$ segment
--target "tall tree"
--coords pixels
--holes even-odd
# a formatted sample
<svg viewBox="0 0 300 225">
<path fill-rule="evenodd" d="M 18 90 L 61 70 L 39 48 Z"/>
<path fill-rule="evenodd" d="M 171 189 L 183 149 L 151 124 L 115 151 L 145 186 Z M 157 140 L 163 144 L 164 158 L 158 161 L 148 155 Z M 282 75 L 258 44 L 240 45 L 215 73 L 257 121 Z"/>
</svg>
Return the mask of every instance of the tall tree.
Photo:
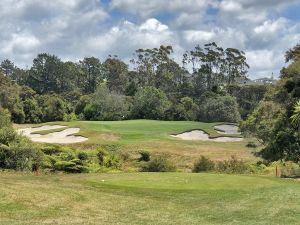
<svg viewBox="0 0 300 225">
<path fill-rule="evenodd" d="M 159 47 L 161 48 L 145 49 L 140 49 L 136 50 L 136 59 L 132 59 L 131 62 L 136 66 L 135 70 L 139 73 L 139 83 L 143 86 L 147 86 L 154 85 L 157 67 L 162 64 L 165 63 L 169 62 L 170 58 L 169 57 L 173 50 L 172 46 L 163 46 L 163 45 Z"/>
<path fill-rule="evenodd" d="M 246 62 L 245 52 L 244 54 L 244 52 L 234 48 L 227 48 L 225 51 L 226 58 L 225 59 L 224 72 L 226 73 L 227 81 L 228 84 L 232 84 L 235 83 L 236 79 L 241 77 L 245 77 L 249 66 Z"/>
<path fill-rule="evenodd" d="M 15 67 L 13 61 L 12 63 L 9 59 L 5 59 L 5 60 L 1 62 L 1 70 L 2 72 L 6 77 L 10 77 L 12 74 Z"/>
<path fill-rule="evenodd" d="M 60 93 L 64 91 L 63 87 L 65 82 L 63 67 L 63 63 L 57 56 L 44 53 L 41 54 L 37 54 L 39 55 L 33 60 L 33 64 L 29 72 L 29 75 L 26 83 L 39 94 L 52 93 Z"/>
<path fill-rule="evenodd" d="M 104 77 L 104 72 L 103 67 L 99 59 L 94 57 L 87 57 L 80 61 L 80 63 L 79 61 L 82 72 L 83 77 L 84 75 L 84 84 L 83 82 L 84 87 L 84 91 L 87 93 L 91 93 L 95 92 L 97 85 L 98 84 L 102 82 Z"/>
<path fill-rule="evenodd" d="M 247 70 L 249 67 L 246 62 L 246 58 L 243 52 L 233 48 L 228 48 L 224 50 L 223 48 L 218 46 L 215 42 L 204 44 L 204 48 L 201 48 L 199 45 L 193 50 L 184 54 L 183 63 L 186 68 L 189 64 L 193 70 L 192 79 L 194 86 L 194 90 L 196 95 L 201 95 L 204 91 L 208 90 L 212 90 L 223 85 L 228 85 L 234 83 L 238 77 L 246 76 Z"/>
<path fill-rule="evenodd" d="M 128 80 L 128 67 L 126 63 L 117 58 L 111 58 L 111 57 L 107 59 L 106 60 L 103 65 L 104 65 L 105 71 L 105 76 L 107 80 L 107 85 L 110 90 L 111 91 L 122 94 L 125 92 L 126 87 Z"/>
</svg>

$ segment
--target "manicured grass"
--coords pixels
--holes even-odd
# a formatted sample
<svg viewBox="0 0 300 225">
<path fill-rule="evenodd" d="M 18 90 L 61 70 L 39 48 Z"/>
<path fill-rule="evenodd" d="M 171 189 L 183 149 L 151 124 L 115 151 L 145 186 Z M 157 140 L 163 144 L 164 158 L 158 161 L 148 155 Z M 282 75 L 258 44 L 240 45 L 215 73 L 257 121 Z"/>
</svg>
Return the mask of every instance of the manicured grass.
<svg viewBox="0 0 300 225">
<path fill-rule="evenodd" d="M 1 172 L 0 177 L 0 225 L 53 224 L 248 224 L 252 225 L 273 224 L 299 224 L 300 218 L 300 182 L 267 177 L 232 175 L 209 174 L 173 173 L 130 173 L 110 174 L 46 175 L 36 176 L 28 174 L 9 173 Z"/>
<path fill-rule="evenodd" d="M 112 140 L 105 138 L 102 140 L 97 137 L 97 132 L 101 132 L 103 134 L 115 136 L 119 142 L 124 143 L 149 142 L 149 141 L 166 140 L 175 139 L 170 137 L 170 134 L 176 134 L 181 133 L 187 131 L 199 129 L 204 131 L 213 137 L 225 136 L 220 134 L 215 131 L 214 126 L 219 123 L 209 123 L 186 121 L 168 121 L 146 120 L 130 120 L 126 121 L 81 121 L 71 122 L 66 125 L 75 126 L 82 128 L 80 133 L 84 136 L 89 136 L 91 142 L 95 142 L 104 141 L 109 142 Z M 90 132 L 95 132 L 96 137 Z"/>
</svg>

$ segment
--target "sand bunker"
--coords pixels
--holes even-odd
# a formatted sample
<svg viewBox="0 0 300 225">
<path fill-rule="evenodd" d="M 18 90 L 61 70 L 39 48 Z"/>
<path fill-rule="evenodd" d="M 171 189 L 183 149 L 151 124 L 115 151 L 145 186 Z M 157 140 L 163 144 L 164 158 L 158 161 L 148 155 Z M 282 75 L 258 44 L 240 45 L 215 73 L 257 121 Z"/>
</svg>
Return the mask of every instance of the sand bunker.
<svg viewBox="0 0 300 225">
<path fill-rule="evenodd" d="M 185 140 L 199 140 L 206 141 L 223 142 L 236 142 L 244 140 L 242 139 L 244 138 L 226 137 L 210 138 L 208 134 L 201 130 L 195 130 L 187 132 L 186 132 L 176 135 L 170 135 L 173 137 L 179 138 Z"/>
<path fill-rule="evenodd" d="M 225 124 L 221 125 L 217 125 L 213 127 L 216 129 L 217 133 L 222 134 L 228 134 L 237 135 L 242 134 L 239 131 L 239 130 L 238 126 L 230 124 Z"/>
<path fill-rule="evenodd" d="M 69 144 L 83 142 L 88 140 L 89 139 L 81 136 L 74 136 L 73 134 L 79 133 L 80 129 L 78 128 L 67 128 L 66 126 L 56 125 L 45 125 L 47 126 L 43 126 L 34 128 L 30 128 L 18 129 L 17 132 L 22 135 L 29 137 L 32 141 L 37 142 L 48 143 Z M 40 131 L 59 129 L 61 129 L 62 128 L 66 128 L 65 130 L 57 132 L 50 133 L 45 135 L 36 134 L 32 134 L 32 133 Z"/>
</svg>

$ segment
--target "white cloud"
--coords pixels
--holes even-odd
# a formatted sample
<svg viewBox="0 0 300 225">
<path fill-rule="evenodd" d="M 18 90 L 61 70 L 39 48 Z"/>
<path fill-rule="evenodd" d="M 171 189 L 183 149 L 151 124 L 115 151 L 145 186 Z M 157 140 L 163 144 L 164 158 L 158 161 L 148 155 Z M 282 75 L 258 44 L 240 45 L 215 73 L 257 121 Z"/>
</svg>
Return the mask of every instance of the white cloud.
<svg viewBox="0 0 300 225">
<path fill-rule="evenodd" d="M 120 25 L 113 27 L 107 32 L 94 37 L 88 41 L 91 49 L 96 49 L 100 51 L 104 51 L 106 55 L 110 54 L 121 54 L 122 57 L 127 57 L 134 52 L 137 48 L 150 48 L 157 47 L 161 45 L 176 45 L 176 40 L 175 36 L 172 31 L 170 31 L 168 27 L 157 20 L 152 18 L 151 18 L 139 25 L 133 23 L 128 21 L 123 21 Z"/>
<path fill-rule="evenodd" d="M 280 18 L 274 21 L 270 20 L 268 20 L 264 21 L 263 24 L 258 26 L 254 28 L 254 32 L 257 34 L 271 34 L 273 35 L 274 33 L 281 32 L 288 24 L 288 20 L 284 18 Z"/>
<path fill-rule="evenodd" d="M 168 30 L 168 26 L 163 24 L 156 19 L 155 18 L 151 18 L 147 20 L 146 21 L 146 22 L 140 25 L 139 30 L 144 31 L 142 30 L 149 31 L 153 31 L 162 32 Z"/>
<path fill-rule="evenodd" d="M 242 10 L 242 5 L 238 2 L 233 1 L 229 1 L 225 0 L 226 1 L 222 1 L 220 4 L 220 9 L 224 11 L 233 12 L 237 11 Z"/>
<path fill-rule="evenodd" d="M 147 17 L 156 14 L 160 12 L 173 12 L 198 13 L 209 5 L 215 4 L 216 0 L 184 0 L 186 1 L 178 0 L 171 0 L 173 1 L 165 0 L 150 0 L 152 1 L 146 0 L 111 0 L 111 8 L 117 9 L 131 13 L 143 17 Z"/>
<path fill-rule="evenodd" d="M 198 43 L 209 42 L 213 40 L 216 36 L 216 34 L 215 33 L 210 31 L 192 30 L 186 30 L 188 31 L 184 31 L 184 37 L 187 42 Z"/>
<path fill-rule="evenodd" d="M 20 66 L 30 65 L 34 57 L 41 52 L 47 52 L 58 55 L 61 59 L 76 60 L 86 56 L 94 56 L 99 57 L 103 60 L 108 54 L 116 54 L 125 59 L 131 58 L 134 51 L 139 48 L 148 48 L 157 47 L 161 45 L 173 45 L 175 51 L 174 58 L 180 63 L 182 54 L 186 50 L 190 50 L 197 45 L 202 45 L 213 40 L 223 47 L 235 47 L 247 52 L 248 61 L 251 67 L 250 74 L 257 76 L 268 74 L 273 70 L 277 75 L 279 70 L 284 64 L 283 55 L 286 50 L 299 42 L 300 38 L 300 23 L 283 17 L 281 11 L 287 7 L 300 2 L 297 0 L 192 0 L 150 0 L 112 0 L 108 5 L 102 4 L 100 0 L 54 0 L 50 1 L 30 0 L 0 0 L 0 59 L 9 58 L 16 62 Z"/>
</svg>

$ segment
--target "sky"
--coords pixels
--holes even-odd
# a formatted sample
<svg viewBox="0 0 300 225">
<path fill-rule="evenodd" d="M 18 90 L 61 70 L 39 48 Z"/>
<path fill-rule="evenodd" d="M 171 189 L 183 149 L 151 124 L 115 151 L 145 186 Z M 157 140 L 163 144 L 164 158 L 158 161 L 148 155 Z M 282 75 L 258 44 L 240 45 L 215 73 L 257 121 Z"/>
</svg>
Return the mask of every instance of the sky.
<svg viewBox="0 0 300 225">
<path fill-rule="evenodd" d="M 202 45 L 213 41 L 224 48 L 233 47 L 244 51 L 250 66 L 249 77 L 253 79 L 263 77 L 278 76 L 280 69 L 285 66 L 284 57 L 285 51 L 300 43 L 300 0 L 53 0 L 49 1 L 37 0 L 0 0 L 0 60 L 8 58 L 18 66 L 23 68 L 30 67 L 37 54 L 45 52 L 56 55 L 63 60 L 77 61 L 83 58 L 92 56 L 97 57 L 104 61 L 109 54 L 116 55 L 127 62 L 132 58 L 135 50 L 141 48 L 153 48 L 162 45 L 172 45 L 174 50 L 173 58 L 179 63 L 181 63 L 183 53 L 192 49 L 197 45 Z"/>
</svg>

